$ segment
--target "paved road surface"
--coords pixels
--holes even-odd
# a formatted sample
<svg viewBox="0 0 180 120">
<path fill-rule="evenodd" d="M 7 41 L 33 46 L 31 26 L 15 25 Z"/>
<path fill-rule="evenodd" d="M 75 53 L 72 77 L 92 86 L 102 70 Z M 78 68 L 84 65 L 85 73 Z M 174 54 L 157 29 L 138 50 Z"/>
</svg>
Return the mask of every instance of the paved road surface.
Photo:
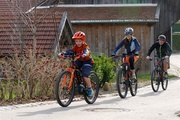
<svg viewBox="0 0 180 120">
<path fill-rule="evenodd" d="M 65 108 L 60 107 L 55 101 L 35 103 L 22 105 L 10 106 L 4 107 L 0 107 L 0 120 L 61 120 L 101 120 L 99 119 L 108 120 L 180 120 L 180 79 L 175 79 L 169 81 L 168 89 L 164 92 L 160 86 L 160 91 L 156 93 L 152 91 L 151 86 L 147 86 L 139 89 L 136 97 L 132 97 L 129 92 L 127 98 L 121 99 L 117 94 L 113 94 L 105 95 L 97 100 L 93 105 L 89 105 L 84 101 L 72 102 L 69 107 Z M 176 57 L 180 61 L 180 56 Z M 179 65 L 178 60 L 177 62 L 176 67 Z"/>
<path fill-rule="evenodd" d="M 173 54 L 170 58 L 170 69 L 167 71 L 171 74 L 173 74 L 180 77 L 180 54 Z"/>
</svg>

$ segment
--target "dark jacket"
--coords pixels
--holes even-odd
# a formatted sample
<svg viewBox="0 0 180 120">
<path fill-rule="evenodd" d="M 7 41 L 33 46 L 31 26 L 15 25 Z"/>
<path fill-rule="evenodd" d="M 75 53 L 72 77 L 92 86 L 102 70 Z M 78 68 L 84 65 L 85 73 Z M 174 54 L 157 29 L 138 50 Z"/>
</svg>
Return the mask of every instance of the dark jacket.
<svg viewBox="0 0 180 120">
<path fill-rule="evenodd" d="M 150 48 L 148 52 L 147 56 L 150 56 L 151 53 L 155 48 L 156 50 L 157 57 L 161 58 L 165 56 L 171 56 L 172 52 L 172 50 L 169 44 L 169 43 L 166 42 L 162 45 L 159 44 L 159 42 L 157 42 L 153 44 Z"/>
</svg>

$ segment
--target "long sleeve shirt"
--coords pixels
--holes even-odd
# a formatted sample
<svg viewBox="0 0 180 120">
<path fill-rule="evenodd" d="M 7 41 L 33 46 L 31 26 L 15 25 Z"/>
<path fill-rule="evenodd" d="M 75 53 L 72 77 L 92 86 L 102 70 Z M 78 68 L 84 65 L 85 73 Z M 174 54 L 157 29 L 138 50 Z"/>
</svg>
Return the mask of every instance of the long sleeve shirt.
<svg viewBox="0 0 180 120">
<path fill-rule="evenodd" d="M 127 55 L 131 55 L 134 54 L 138 55 L 140 50 L 141 50 L 141 48 L 140 44 L 137 39 L 136 37 L 132 37 L 132 41 L 126 44 L 125 41 L 125 39 L 122 40 L 115 49 L 113 53 L 115 56 L 118 50 L 119 52 L 122 46 L 125 46 L 125 51 L 123 52 Z"/>
<path fill-rule="evenodd" d="M 86 61 L 92 59 L 92 57 L 90 53 L 90 51 L 88 45 L 84 42 L 81 47 L 79 47 L 76 45 L 74 45 L 72 49 L 66 51 L 66 54 L 69 54 L 71 52 L 75 53 L 76 55 L 80 55 L 80 56 L 84 54 L 85 54 L 86 57 L 82 58 L 81 57 L 77 60 L 84 61 Z"/>
<path fill-rule="evenodd" d="M 155 49 L 156 49 L 156 52 L 157 56 L 161 58 L 162 57 L 167 56 L 171 56 L 172 52 L 172 50 L 169 44 L 169 43 L 166 42 L 162 45 L 159 44 L 159 42 L 157 42 L 153 44 L 150 48 L 148 52 L 147 56 L 150 56 L 151 52 Z"/>
</svg>

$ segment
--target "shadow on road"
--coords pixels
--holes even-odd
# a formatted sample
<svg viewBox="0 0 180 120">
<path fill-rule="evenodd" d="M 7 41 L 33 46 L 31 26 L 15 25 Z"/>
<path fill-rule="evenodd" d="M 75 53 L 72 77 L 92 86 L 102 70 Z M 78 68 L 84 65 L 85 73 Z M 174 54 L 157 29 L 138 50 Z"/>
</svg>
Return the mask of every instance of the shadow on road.
<svg viewBox="0 0 180 120">
<path fill-rule="evenodd" d="M 157 96 L 163 92 L 164 92 L 162 89 L 161 91 L 155 92 L 151 91 L 153 92 L 146 93 L 141 95 L 137 95 L 140 97 L 144 97 Z"/>
<path fill-rule="evenodd" d="M 33 112 L 20 112 L 18 116 L 33 116 L 41 114 L 47 114 L 45 115 L 49 114 L 53 114 L 53 113 L 66 111 L 67 112 L 69 110 L 76 109 L 81 107 L 82 108 L 86 108 L 84 107 L 90 106 L 102 104 L 109 104 L 120 100 L 120 98 L 118 98 L 120 97 L 114 98 L 99 102 L 98 103 L 98 98 L 97 101 L 93 104 L 88 104 L 84 101 L 85 102 L 80 105 L 79 104 L 75 105 L 72 105 L 77 101 L 72 102 L 68 107 L 63 107 L 59 106 L 54 108 L 49 109 L 39 110 L 39 111 L 35 109 L 34 110 Z M 100 97 L 99 99 L 101 99 Z M 58 103 L 57 104 L 58 106 Z"/>
</svg>

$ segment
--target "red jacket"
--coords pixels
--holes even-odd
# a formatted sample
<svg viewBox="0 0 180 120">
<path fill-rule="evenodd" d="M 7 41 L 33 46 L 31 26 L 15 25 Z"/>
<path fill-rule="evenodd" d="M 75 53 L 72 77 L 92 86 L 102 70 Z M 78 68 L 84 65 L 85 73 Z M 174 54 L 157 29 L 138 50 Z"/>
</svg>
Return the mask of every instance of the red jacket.
<svg viewBox="0 0 180 120">
<path fill-rule="evenodd" d="M 86 54 L 86 57 L 77 59 L 81 61 L 86 61 L 92 59 L 91 52 L 90 54 L 89 45 L 88 47 L 87 43 L 84 42 L 81 47 L 76 46 L 78 45 L 73 45 L 75 46 L 71 49 L 77 54 L 75 55 L 81 55 Z"/>
</svg>

